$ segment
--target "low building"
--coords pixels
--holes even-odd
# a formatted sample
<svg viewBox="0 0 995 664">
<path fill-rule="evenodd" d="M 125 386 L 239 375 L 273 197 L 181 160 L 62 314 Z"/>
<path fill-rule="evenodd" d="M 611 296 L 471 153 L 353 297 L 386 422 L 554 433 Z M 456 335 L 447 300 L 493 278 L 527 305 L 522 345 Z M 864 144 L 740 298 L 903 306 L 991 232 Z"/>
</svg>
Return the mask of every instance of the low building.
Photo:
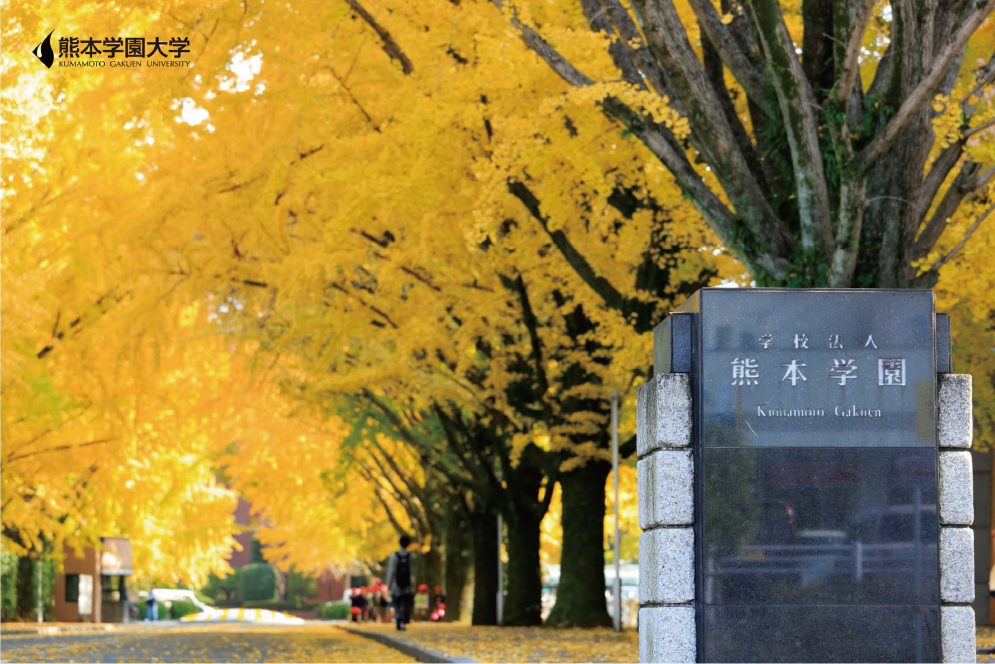
<svg viewBox="0 0 995 664">
<path fill-rule="evenodd" d="M 127 538 L 101 538 L 101 550 L 85 548 L 80 557 L 70 548 L 66 548 L 63 572 L 56 575 L 53 592 L 54 616 L 58 622 L 70 622 L 117 623 L 126 622 L 128 598 L 127 578 L 131 575 L 131 543 Z"/>
</svg>

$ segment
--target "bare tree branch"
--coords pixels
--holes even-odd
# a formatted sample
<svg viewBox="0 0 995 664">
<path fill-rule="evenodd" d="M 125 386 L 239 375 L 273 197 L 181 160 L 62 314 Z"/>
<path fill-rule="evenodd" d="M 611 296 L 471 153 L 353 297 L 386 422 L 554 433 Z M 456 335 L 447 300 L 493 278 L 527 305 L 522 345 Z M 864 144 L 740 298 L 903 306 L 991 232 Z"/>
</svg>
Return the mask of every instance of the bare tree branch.
<svg viewBox="0 0 995 664">
<path fill-rule="evenodd" d="M 986 18 L 995 8 L 995 0 L 988 0 L 983 3 L 978 3 L 964 20 L 952 39 L 937 55 L 929 72 L 906 99 L 885 127 L 859 155 L 860 165 L 865 171 L 884 154 L 888 151 L 902 130 L 909 124 L 920 109 L 931 100 L 953 62 L 959 57 L 969 38 Z"/>
</svg>

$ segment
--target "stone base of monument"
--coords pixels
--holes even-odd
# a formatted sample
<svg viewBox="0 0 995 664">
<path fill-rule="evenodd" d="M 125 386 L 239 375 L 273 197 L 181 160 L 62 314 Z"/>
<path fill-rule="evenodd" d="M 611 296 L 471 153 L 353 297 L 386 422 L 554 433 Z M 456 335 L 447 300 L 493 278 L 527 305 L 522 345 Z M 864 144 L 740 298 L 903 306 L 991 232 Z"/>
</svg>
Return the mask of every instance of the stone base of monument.
<svg viewBox="0 0 995 664">
<path fill-rule="evenodd" d="M 764 445 L 770 422 L 740 415 L 770 417 L 771 408 L 750 403 L 740 390 L 765 367 L 734 347 L 729 353 L 735 390 L 720 395 L 733 416 L 703 417 L 700 400 L 710 387 L 693 373 L 710 370 L 700 355 L 709 352 L 706 325 L 678 312 L 657 329 L 654 353 L 657 374 L 638 390 L 637 435 L 640 542 L 640 660 L 644 662 L 777 661 L 975 661 L 974 575 L 971 376 L 927 371 L 909 380 L 908 409 L 914 421 L 897 423 L 888 410 L 869 403 L 873 388 L 842 402 L 842 412 L 868 412 L 862 433 L 870 438 L 832 446 L 833 426 L 849 435 L 836 420 L 788 442 Z M 837 366 L 869 365 L 879 355 L 889 356 L 878 367 L 900 367 L 905 388 L 906 361 L 890 358 L 913 355 L 906 347 L 884 350 L 869 359 L 854 352 L 825 355 Z M 881 373 L 878 392 L 889 398 L 898 393 Z M 790 375 L 795 359 L 777 358 L 779 373 Z M 887 335 L 872 326 L 869 343 L 886 343 Z M 929 366 L 949 370 L 949 359 L 928 357 Z M 811 378 L 817 355 L 800 356 Z M 720 328 L 720 335 L 735 339 L 737 330 Z M 807 415 L 815 406 L 782 411 Z M 905 426 L 904 440 L 894 436 L 899 426 Z"/>
</svg>

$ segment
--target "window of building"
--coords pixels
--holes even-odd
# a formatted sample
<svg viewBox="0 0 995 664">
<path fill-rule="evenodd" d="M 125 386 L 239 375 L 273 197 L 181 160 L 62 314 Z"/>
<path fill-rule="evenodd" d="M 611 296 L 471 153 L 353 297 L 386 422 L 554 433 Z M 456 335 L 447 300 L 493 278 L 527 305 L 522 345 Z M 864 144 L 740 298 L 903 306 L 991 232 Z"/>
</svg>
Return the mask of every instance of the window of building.
<svg viewBox="0 0 995 664">
<path fill-rule="evenodd" d="M 79 598 L 79 574 L 65 574 L 65 602 L 77 602 Z"/>
</svg>

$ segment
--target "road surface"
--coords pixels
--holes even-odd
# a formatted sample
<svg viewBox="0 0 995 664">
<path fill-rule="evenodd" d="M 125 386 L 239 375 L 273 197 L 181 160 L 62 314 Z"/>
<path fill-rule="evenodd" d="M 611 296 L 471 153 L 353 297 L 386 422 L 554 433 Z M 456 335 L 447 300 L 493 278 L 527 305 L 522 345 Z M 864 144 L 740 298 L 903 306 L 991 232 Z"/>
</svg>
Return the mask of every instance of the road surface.
<svg viewBox="0 0 995 664">
<path fill-rule="evenodd" d="M 410 662 L 414 661 L 397 651 L 371 640 L 326 624 L 291 626 L 234 625 L 221 623 L 167 627 L 140 625 L 124 626 L 118 630 L 107 632 L 68 633 L 43 636 L 1 634 L 0 661 L 5 662 Z"/>
</svg>

